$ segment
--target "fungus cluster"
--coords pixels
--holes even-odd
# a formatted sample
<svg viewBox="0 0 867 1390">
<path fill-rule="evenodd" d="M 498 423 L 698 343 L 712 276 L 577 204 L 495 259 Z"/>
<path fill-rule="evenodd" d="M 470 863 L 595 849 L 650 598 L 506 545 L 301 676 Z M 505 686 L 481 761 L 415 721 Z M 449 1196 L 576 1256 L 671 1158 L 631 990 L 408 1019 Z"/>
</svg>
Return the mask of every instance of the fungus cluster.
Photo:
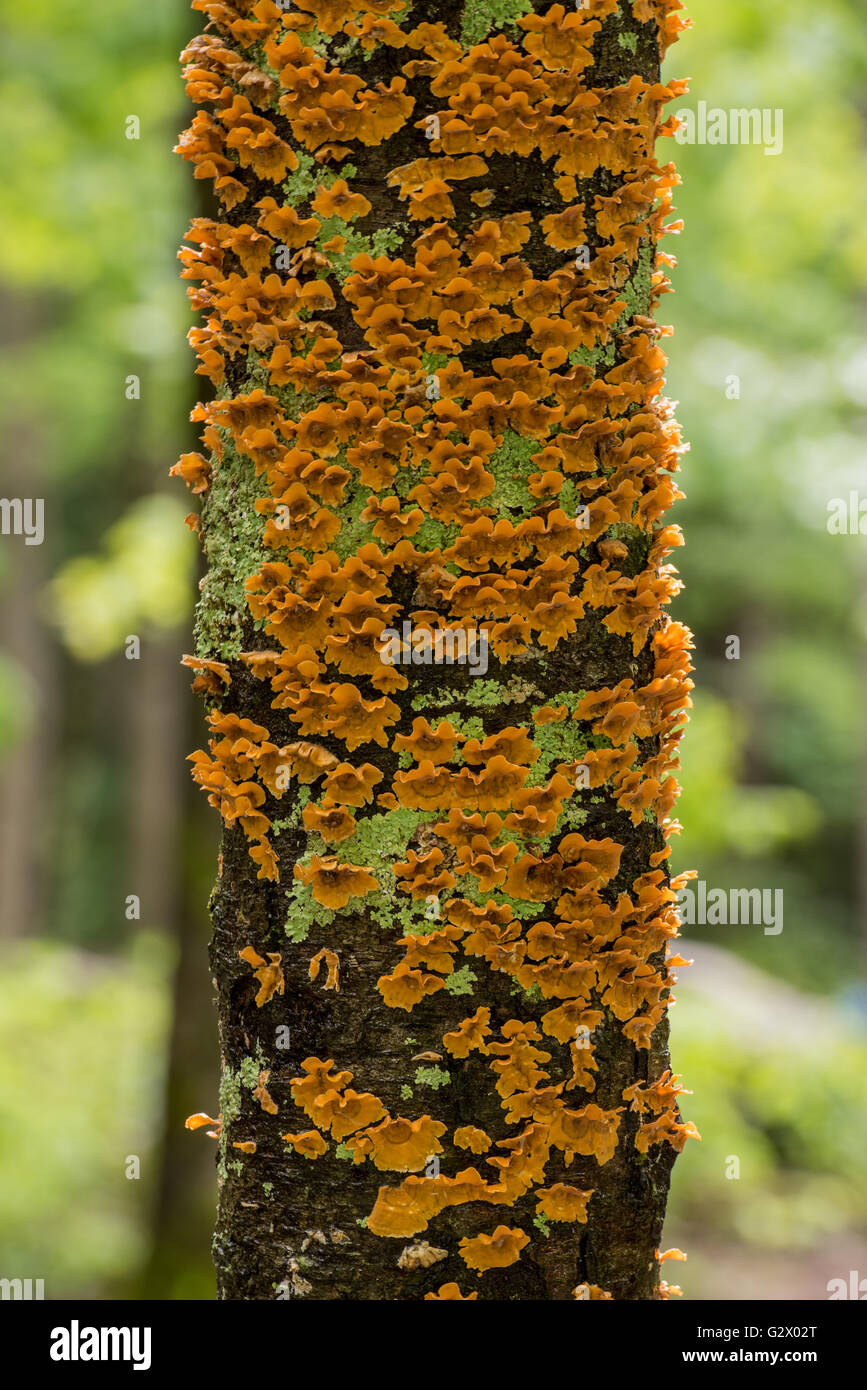
<svg viewBox="0 0 867 1390">
<path fill-rule="evenodd" d="M 378 1237 L 415 1238 L 447 1206 L 492 1212 L 456 1252 L 474 1275 L 515 1264 L 530 1236 L 498 1220 L 527 1196 L 544 1221 L 586 1223 L 594 1191 L 565 1180 L 576 1155 L 607 1165 L 619 1143 L 680 1148 L 695 1128 L 681 1121 L 671 1073 L 625 1088 L 618 1104 L 597 1105 L 593 1033 L 608 1019 L 645 1055 L 670 1001 L 678 882 L 667 875 L 678 746 L 690 693 L 689 632 L 665 612 L 680 583 L 667 558 L 682 538 L 662 517 L 680 494 L 675 479 L 683 446 L 663 385 L 665 360 L 652 310 L 670 287 L 658 241 L 668 231 L 675 170 L 655 157 L 655 140 L 677 129 L 662 109 L 686 84 L 632 78 L 616 86 L 588 86 L 596 39 L 618 0 L 543 7 L 469 47 L 437 23 L 414 23 L 402 0 L 297 0 L 293 9 L 262 0 L 193 0 L 209 22 L 183 53 L 188 94 L 199 109 L 177 150 L 212 187 L 226 219 L 196 217 L 179 256 L 200 323 L 189 337 L 214 398 L 194 409 L 205 453 L 185 454 L 172 471 L 205 499 L 231 457 L 255 486 L 260 560 L 244 576 L 251 650 L 204 649 L 186 661 L 211 702 L 209 751 L 192 754 L 193 774 L 227 824 L 243 831 L 260 879 L 304 892 L 346 931 L 381 887 L 377 862 L 346 848 L 369 817 L 414 814 L 426 835 L 390 860 L 398 904 L 435 904 L 426 932 L 395 925 L 391 968 L 378 979 L 376 1007 L 412 1013 L 468 964 L 543 1002 L 537 1017 L 496 1018 L 484 1002 L 429 1042 L 454 1061 L 473 1059 L 502 1113 L 499 1138 L 468 1122 L 446 1142 L 479 1157 L 482 1167 L 427 1174 L 448 1128 L 431 1114 L 397 1115 L 334 1060 L 306 1059 L 291 1096 L 313 1127 L 282 1135 L 294 1156 L 317 1160 L 335 1143 L 396 1181 L 381 1186 L 366 1229 Z M 411 670 L 386 658 L 387 632 L 404 620 L 442 645 L 446 632 L 484 630 L 500 674 L 527 656 L 558 657 L 596 623 L 628 653 L 634 675 L 565 703 L 531 705 L 526 722 L 466 733 L 458 721 L 408 711 Z M 518 188 L 497 194 L 499 161 L 517 156 L 544 170 L 552 210 L 540 218 Z M 306 789 L 300 821 L 310 849 L 289 868 L 273 847 L 275 810 Z M 631 0 L 631 16 L 665 49 L 682 27 L 679 0 Z M 227 693 L 254 680 L 269 690 L 270 728 L 224 710 Z M 281 954 L 240 951 L 258 983 L 258 1008 L 285 990 Z M 624 839 L 574 829 L 589 792 L 610 797 Z M 340 991 L 338 953 L 328 946 L 307 957 L 309 979 Z M 641 873 L 623 847 L 644 823 L 656 837 Z M 350 161 L 372 147 L 385 174 L 375 193 Z M 583 751 L 548 759 L 550 727 Z M 359 51 L 396 75 L 366 81 Z M 425 1299 L 476 1299 L 447 1282 Z M 611 1296 L 585 1283 L 576 1298 Z M 380 235 L 397 222 L 399 250 Z M 266 1072 L 256 1096 L 269 1114 Z M 522 466 L 503 477 L 509 449 Z"/>
</svg>

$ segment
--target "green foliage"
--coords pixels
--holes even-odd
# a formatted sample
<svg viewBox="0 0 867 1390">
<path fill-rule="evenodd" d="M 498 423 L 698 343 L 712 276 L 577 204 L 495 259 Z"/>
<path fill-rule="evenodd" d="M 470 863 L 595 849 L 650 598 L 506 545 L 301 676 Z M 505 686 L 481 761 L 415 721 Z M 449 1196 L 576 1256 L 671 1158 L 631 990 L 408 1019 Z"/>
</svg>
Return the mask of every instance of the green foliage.
<svg viewBox="0 0 867 1390">
<path fill-rule="evenodd" d="M 108 1296 L 147 1253 L 149 1206 L 154 1197 L 155 1135 L 163 1081 L 163 1060 L 170 1022 L 170 979 L 172 964 L 162 938 L 144 934 L 116 961 L 101 960 L 57 943 L 29 942 L 6 947 L 0 979 L 0 1072 L 4 1117 L 0 1140 L 0 1228 L 4 1272 L 46 1277 L 46 1298 L 72 1297 L 83 1288 Z M 141 1159 L 141 1179 L 126 1178 L 127 1155 Z"/>
<path fill-rule="evenodd" d="M 683 747 L 682 837 L 674 842 L 674 868 L 696 867 L 708 883 L 786 885 L 785 947 L 775 948 L 772 970 L 813 989 L 845 982 L 855 940 L 854 881 L 848 850 L 855 832 L 853 808 L 863 802 L 864 763 L 851 755 L 852 733 L 860 718 L 865 640 L 860 600 L 864 585 L 861 549 L 856 538 L 831 536 L 826 531 L 827 500 L 859 487 L 865 345 L 862 307 L 867 259 L 867 142 L 855 109 L 867 72 L 867 44 L 858 8 L 838 0 L 818 8 L 804 0 L 770 0 L 761 6 L 696 0 L 689 7 L 696 26 L 671 50 L 666 72 L 692 74 L 691 93 L 669 109 L 694 108 L 700 98 L 719 108 L 784 108 L 784 153 L 772 158 L 754 145 L 674 145 L 663 148 L 663 157 L 675 157 L 683 182 L 675 197 L 687 227 L 672 276 L 676 293 L 662 301 L 675 325 L 668 385 L 691 450 L 682 463 L 681 485 L 689 497 L 674 513 L 688 540 L 676 559 L 686 586 L 674 609 L 696 632 L 697 703 Z M 742 935 L 732 946 L 769 965 L 762 943 Z M 835 942 L 835 950 L 815 952 L 816 921 Z M 734 633 L 741 641 L 740 660 L 726 660 L 726 638 Z M 731 397 L 732 377 L 739 377 L 740 397 Z"/>
<path fill-rule="evenodd" d="M 689 1296 L 708 1297 L 714 1273 L 695 1246 L 698 1240 L 712 1251 L 725 1241 L 751 1249 L 745 1267 L 759 1254 L 786 1253 L 801 1260 L 811 1247 L 839 1240 L 867 1225 L 867 1085 L 867 1043 L 854 1018 L 843 1017 L 827 1004 L 806 997 L 720 951 L 699 956 L 694 970 L 684 971 L 677 993 L 675 1061 L 693 1094 L 682 1097 L 681 1108 L 702 1134 L 701 1144 L 690 1140 L 677 1164 L 665 1240 L 691 1249 L 690 1263 L 677 1273 Z M 810 1297 L 825 1298 L 825 1272 Z"/>
<path fill-rule="evenodd" d="M 81 661 L 98 661 L 121 650 L 126 635 L 142 636 L 152 629 L 177 627 L 188 611 L 196 542 L 183 524 L 185 510 L 182 500 L 159 493 L 135 503 L 107 533 L 101 551 L 71 558 L 57 575 L 52 585 L 53 611 L 67 648 Z"/>
</svg>

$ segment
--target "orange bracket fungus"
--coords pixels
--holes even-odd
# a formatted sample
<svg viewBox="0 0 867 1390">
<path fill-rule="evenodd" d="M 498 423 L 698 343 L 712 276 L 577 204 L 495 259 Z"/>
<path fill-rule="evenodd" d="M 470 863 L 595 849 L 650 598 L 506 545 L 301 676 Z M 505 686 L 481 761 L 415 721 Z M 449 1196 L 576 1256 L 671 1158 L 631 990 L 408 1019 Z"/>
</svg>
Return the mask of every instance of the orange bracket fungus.
<svg viewBox="0 0 867 1390">
<path fill-rule="evenodd" d="M 463 1300 L 661 1300 L 677 1291 L 660 1278 L 662 1225 L 671 1164 L 696 1129 L 682 1114 L 667 1051 L 678 884 L 668 872 L 680 739 L 690 701 L 690 633 L 666 611 L 680 585 L 669 558 L 682 536 L 669 521 L 683 445 L 664 386 L 663 336 L 655 317 L 674 258 L 662 249 L 678 178 L 662 144 L 678 127 L 664 108 L 686 85 L 660 76 L 660 60 L 685 24 L 679 0 L 405 2 L 399 0 L 192 0 L 205 26 L 181 55 L 193 116 L 177 147 L 210 198 L 178 253 L 196 323 L 189 333 L 205 398 L 192 412 L 202 443 L 171 469 L 201 505 L 192 523 L 205 552 L 193 654 L 183 658 L 207 704 L 206 746 L 190 756 L 193 777 L 222 819 L 221 870 L 212 899 L 211 969 L 218 998 L 222 1060 L 221 1118 L 189 1117 L 219 1140 L 220 1211 L 214 1245 L 220 1298 Z"/>
</svg>

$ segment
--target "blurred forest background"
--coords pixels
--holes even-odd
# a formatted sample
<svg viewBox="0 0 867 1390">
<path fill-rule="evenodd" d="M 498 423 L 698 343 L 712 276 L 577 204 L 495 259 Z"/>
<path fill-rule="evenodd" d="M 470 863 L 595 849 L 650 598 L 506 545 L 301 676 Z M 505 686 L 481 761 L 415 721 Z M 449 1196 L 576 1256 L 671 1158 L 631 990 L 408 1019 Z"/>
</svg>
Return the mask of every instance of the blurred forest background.
<svg viewBox="0 0 867 1390">
<path fill-rule="evenodd" d="M 7 61 L 0 92 L 6 213 L 0 230 L 1 494 L 45 499 L 45 544 L 0 539 L 0 1275 L 45 1278 L 47 1298 L 212 1298 L 209 1238 L 215 1199 L 212 1144 L 182 1129 L 186 1114 L 217 1107 L 218 1057 L 207 967 L 207 899 L 215 872 L 218 820 L 190 785 L 183 756 L 201 743 L 201 711 L 178 660 L 189 648 L 198 554 L 183 520 L 192 503 L 166 470 L 194 441 L 187 419 L 199 386 L 184 336 L 191 322 L 174 252 L 196 207 L 196 186 L 171 147 L 189 117 L 175 57 L 198 23 L 180 0 L 118 8 L 107 0 L 76 7 L 0 0 Z M 674 611 L 696 631 L 697 701 L 685 744 L 675 868 L 695 867 L 709 886 L 784 889 L 784 931 L 766 936 L 760 927 L 687 927 L 672 1030 L 674 1066 L 694 1093 L 682 1106 L 704 1136 L 677 1163 L 664 1245 L 688 1249 L 689 1263 L 665 1266 L 687 1297 L 825 1299 L 828 1280 L 867 1270 L 867 752 L 862 712 L 867 692 L 867 540 L 827 532 L 828 500 L 867 486 L 867 23 L 862 0 L 690 0 L 695 26 L 670 53 L 665 73 L 693 79 L 686 106 L 783 108 L 786 145 L 778 158 L 756 146 L 660 145 L 684 178 L 676 200 L 686 228 L 661 321 L 675 324 L 669 387 L 690 446 L 681 478 L 688 497 L 673 513 L 688 537 L 678 563 L 687 586 Z M 124 655 L 130 635 L 142 642 L 138 661 Z"/>
</svg>

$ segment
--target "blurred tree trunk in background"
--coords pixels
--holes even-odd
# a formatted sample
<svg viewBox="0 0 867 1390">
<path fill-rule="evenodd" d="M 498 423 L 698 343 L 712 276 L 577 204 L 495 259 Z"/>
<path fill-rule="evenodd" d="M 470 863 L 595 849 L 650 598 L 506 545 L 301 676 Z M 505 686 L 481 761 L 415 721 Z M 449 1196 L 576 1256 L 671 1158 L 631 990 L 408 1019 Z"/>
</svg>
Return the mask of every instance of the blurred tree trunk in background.
<svg viewBox="0 0 867 1390">
<path fill-rule="evenodd" d="M 208 569 L 198 614 L 198 652 L 210 712 L 210 754 L 198 754 L 194 774 L 227 820 L 212 910 L 222 1058 L 219 1217 L 214 1247 L 220 1299 L 660 1299 L 658 1254 L 671 1166 L 687 1135 L 668 1070 L 666 943 L 677 931 L 666 867 L 688 634 L 663 613 L 677 586 L 663 560 L 678 538 L 655 524 L 674 497 L 679 437 L 661 392 L 663 359 L 651 315 L 666 279 L 655 251 L 673 177 L 653 157 L 666 91 L 659 86 L 660 48 L 676 34 L 672 0 L 594 0 L 574 13 L 542 3 L 495 6 L 447 1 L 378 17 L 336 4 L 280 17 L 275 7 L 206 5 L 213 26 L 187 50 L 189 92 L 203 107 L 179 147 L 224 200 L 219 221 L 197 220 L 184 256 L 203 324 L 193 340 L 218 397 L 197 412 L 210 458 L 186 456 L 177 470 L 204 495 L 201 532 Z M 491 633 L 490 662 L 391 665 L 380 654 L 385 630 L 476 629 Z"/>
<path fill-rule="evenodd" d="M 129 784 L 133 792 L 129 891 L 141 895 L 141 926 L 168 934 L 175 954 L 171 985 L 171 1026 L 167 1049 L 165 1086 L 154 1153 L 160 1169 L 152 1193 L 153 1213 L 148 1230 L 151 1246 L 147 1265 L 135 1287 L 135 1297 L 160 1299 L 201 1297 L 207 1294 L 207 1268 L 201 1252 L 212 1215 L 209 1154 L 190 1144 L 179 1119 L 196 1107 L 204 1089 L 212 1085 L 217 1052 L 210 981 L 201 964 L 207 918 L 202 905 L 203 884 L 194 867 L 204 859 L 195 838 L 199 817 L 183 772 L 183 751 L 193 733 L 187 678 L 178 661 L 177 633 L 144 642 L 130 701 L 131 744 L 134 772 Z"/>
<path fill-rule="evenodd" d="M 58 529 L 63 519 L 46 504 L 45 537 L 41 545 L 25 545 L 24 536 L 1 536 L 3 600 L 0 616 L 0 653 L 21 671 L 21 689 L 13 679 L 12 690 L 20 698 L 8 701 L 7 715 L 14 712 L 15 726 L 9 732 L 12 748 L 7 752 L 0 746 L 0 937 L 35 935 L 45 929 L 44 914 L 51 895 L 46 890 L 49 878 L 59 777 L 56 740 L 60 657 L 54 632 L 45 624 L 44 592 L 59 545 Z M 5 498 L 45 498 L 46 483 L 38 421 L 27 415 L 5 419 L 0 472 L 0 492 Z M 30 321 L 35 308 L 2 294 L 0 304 L 3 339 L 22 340 L 44 325 Z"/>
</svg>

